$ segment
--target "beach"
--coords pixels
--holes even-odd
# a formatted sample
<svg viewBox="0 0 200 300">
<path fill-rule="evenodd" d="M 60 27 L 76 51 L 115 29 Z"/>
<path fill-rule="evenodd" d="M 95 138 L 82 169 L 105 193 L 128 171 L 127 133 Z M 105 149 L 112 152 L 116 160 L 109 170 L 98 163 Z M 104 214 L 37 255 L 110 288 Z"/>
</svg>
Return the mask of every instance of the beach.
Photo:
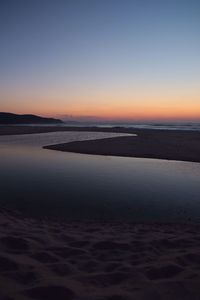
<svg viewBox="0 0 200 300">
<path fill-rule="evenodd" d="M 114 1 L 58 1 L 54 0 L 40 1 L 1 1 L 0 110 L 0 300 L 200 300 L 200 90 L 199 86 L 200 72 L 200 1 Z"/>
<path fill-rule="evenodd" d="M 5 300 L 51 299 L 108 300 L 126 300 L 139 299 L 148 300 L 161 299 L 182 300 L 199 299 L 200 265 L 200 239 L 199 225 L 191 224 L 140 224 L 115 222 L 111 223 L 87 222 L 74 222 L 70 223 L 57 220 L 27 218 L 21 214 L 1 209 L 0 218 L 0 274 L 1 278 L 0 285 L 0 299 Z"/>
<path fill-rule="evenodd" d="M 43 133 L 65 131 L 80 131 L 103 132 L 125 133 L 137 135 L 132 137 L 122 137 L 101 139 L 101 140 L 74 142 L 64 144 L 44 146 L 47 149 L 88 154 L 104 155 L 132 157 L 152 158 L 174 160 L 196 162 L 200 162 L 200 132 L 198 131 L 159 130 L 139 129 L 117 127 L 111 128 L 89 127 L 41 126 L 0 126 L 0 135 L 9 135 Z"/>
<path fill-rule="evenodd" d="M 143 222 L 108 220 L 89 220 L 85 219 L 70 221 L 56 217 L 51 217 L 44 213 L 37 218 L 32 216 L 25 212 L 2 208 L 0 214 L 0 300 L 49 300 L 53 299 L 66 300 L 170 300 L 199 300 L 200 266 L 200 225 L 188 219 L 181 223 L 153 222 Z M 133 157 L 157 158 L 200 162 L 199 154 L 200 146 L 200 133 L 192 131 L 174 131 L 115 128 L 96 128 L 20 126 L 0 127 L 0 135 L 28 134 L 63 131 L 95 131 L 129 133 L 137 135 L 86 141 L 79 141 L 44 147 L 48 149 L 91 154 Z M 50 155 L 55 152 L 47 151 Z"/>
</svg>

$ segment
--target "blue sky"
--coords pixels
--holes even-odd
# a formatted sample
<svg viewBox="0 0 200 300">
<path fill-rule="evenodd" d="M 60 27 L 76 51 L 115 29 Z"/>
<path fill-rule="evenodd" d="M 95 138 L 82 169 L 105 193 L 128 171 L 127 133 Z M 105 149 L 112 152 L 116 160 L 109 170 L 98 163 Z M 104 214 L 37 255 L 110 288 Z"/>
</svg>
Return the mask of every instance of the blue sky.
<svg viewBox="0 0 200 300">
<path fill-rule="evenodd" d="M 182 100 L 186 112 L 188 104 L 200 115 L 200 92 L 199 88 L 200 76 L 200 1 L 170 1 L 151 1 L 143 0 L 133 1 L 103 0 L 99 1 L 79 0 L 66 1 L 62 0 L 29 0 L 23 1 L 6 0 L 0 2 L 0 39 L 1 45 L 0 54 L 0 103 L 3 110 L 13 110 L 17 112 L 35 112 L 43 114 L 61 114 L 107 116 L 112 116 L 120 117 L 119 112 L 120 108 L 124 106 L 122 117 L 134 118 L 139 118 L 143 110 L 158 110 L 162 108 L 173 114 L 173 103 Z M 108 112 L 102 110 L 102 105 L 108 105 Z"/>
</svg>

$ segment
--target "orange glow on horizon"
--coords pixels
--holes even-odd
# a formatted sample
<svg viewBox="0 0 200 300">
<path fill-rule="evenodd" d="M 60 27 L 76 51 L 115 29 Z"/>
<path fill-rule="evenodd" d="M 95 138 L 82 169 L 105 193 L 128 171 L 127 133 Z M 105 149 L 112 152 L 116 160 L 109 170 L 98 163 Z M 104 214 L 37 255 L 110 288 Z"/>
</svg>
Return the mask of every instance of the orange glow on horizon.
<svg viewBox="0 0 200 300">
<path fill-rule="evenodd" d="M 145 90 L 140 88 L 127 90 L 122 89 L 117 91 L 93 89 L 80 89 L 77 91 L 50 90 L 40 91 L 3 91 L 1 98 L 5 100 L 1 106 L 1 111 L 20 113 L 27 113 L 45 116 L 61 117 L 68 116 L 69 118 L 84 118 L 89 117 L 105 120 L 192 120 L 200 120 L 200 94 L 197 88 L 183 89 L 179 92 L 175 89 L 163 90 L 165 89 L 153 89 L 149 88 Z"/>
<path fill-rule="evenodd" d="M 62 108 L 60 107 L 48 106 L 44 106 L 36 108 L 36 107 L 17 108 L 12 107 L 12 110 L 3 110 L 21 114 L 25 114 L 29 113 L 49 117 L 51 116 L 61 118 L 65 116 L 71 118 L 95 118 L 105 120 L 169 120 L 193 120 L 200 119 L 200 105 L 198 108 L 195 106 L 181 106 L 177 105 L 165 107 L 165 106 L 148 105 L 131 107 L 119 105 L 113 106 L 108 106 L 104 108 L 99 107 L 93 108 L 85 106 L 77 107 L 68 109 L 64 107 Z"/>
</svg>

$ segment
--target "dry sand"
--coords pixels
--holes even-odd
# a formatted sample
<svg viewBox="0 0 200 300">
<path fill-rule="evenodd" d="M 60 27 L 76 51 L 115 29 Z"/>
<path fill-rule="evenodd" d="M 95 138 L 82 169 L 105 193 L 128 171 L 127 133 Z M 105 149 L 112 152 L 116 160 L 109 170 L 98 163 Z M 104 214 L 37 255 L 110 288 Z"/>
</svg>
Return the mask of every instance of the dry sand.
<svg viewBox="0 0 200 300">
<path fill-rule="evenodd" d="M 86 300 L 130 300 L 134 299 L 151 300 L 195 300 L 200 299 L 200 225 L 150 224 L 116 223 L 69 223 L 54 221 L 45 221 L 28 218 L 2 210 L 0 216 L 0 300 L 25 300 L 29 299 L 46 300 L 50 299 L 67 300 L 73 299 Z"/>
</svg>

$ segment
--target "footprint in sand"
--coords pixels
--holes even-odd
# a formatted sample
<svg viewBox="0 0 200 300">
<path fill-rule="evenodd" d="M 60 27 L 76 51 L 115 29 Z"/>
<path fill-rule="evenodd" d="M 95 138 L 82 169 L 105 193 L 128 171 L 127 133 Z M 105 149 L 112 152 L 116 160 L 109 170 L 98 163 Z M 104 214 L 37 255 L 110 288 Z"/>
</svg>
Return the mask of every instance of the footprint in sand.
<svg viewBox="0 0 200 300">
<path fill-rule="evenodd" d="M 64 247 L 59 247 L 51 249 L 53 250 L 55 254 L 63 258 L 77 257 L 83 255 L 87 254 L 86 253 L 86 251 L 81 249 L 76 248 Z"/>
<path fill-rule="evenodd" d="M 50 263 L 57 262 L 58 260 L 57 258 L 47 252 L 36 252 L 38 253 L 34 253 L 34 254 L 30 256 L 33 258 L 38 261 L 42 263 Z"/>
<path fill-rule="evenodd" d="M 94 275 L 86 276 L 82 276 L 78 279 L 82 282 L 83 282 L 99 287 L 107 287 L 117 285 L 123 282 L 124 282 L 130 278 L 131 278 L 131 274 L 123 272 L 113 272 L 111 273 L 102 273 Z"/>
<path fill-rule="evenodd" d="M 54 264 L 50 266 L 51 271 L 52 271 L 58 275 L 61 276 L 65 276 L 70 275 L 74 272 L 73 271 L 69 264 L 63 263 L 59 263 L 61 264 Z"/>
<path fill-rule="evenodd" d="M 120 250 L 125 251 L 130 250 L 130 245 L 125 243 L 120 243 L 109 241 L 102 241 L 95 243 L 93 246 L 94 249 L 97 250 Z"/>
<path fill-rule="evenodd" d="M 146 275 L 148 279 L 153 280 L 166 279 L 171 278 L 175 276 L 184 270 L 180 267 L 174 264 L 170 264 L 172 265 L 167 265 L 159 267 L 152 267 L 144 274 Z"/>
<path fill-rule="evenodd" d="M 32 283 L 37 281 L 37 275 L 33 272 L 9 272 L 8 274 L 7 272 L 7 277 L 14 280 L 15 281 L 22 284 L 26 285 L 28 284 L 32 284 Z"/>
<path fill-rule="evenodd" d="M 75 298 L 75 293 L 70 289 L 65 287 L 59 286 L 40 286 L 42 287 L 37 287 L 30 289 L 25 292 L 26 295 L 34 299 L 41 300 L 47 299 L 49 300 L 53 300 L 57 299 L 62 300 L 70 300 Z"/>
<path fill-rule="evenodd" d="M 0 256 L 0 272 L 9 271 L 18 270 L 18 268 L 19 268 L 17 263 L 10 259 L 6 257 Z"/>
<path fill-rule="evenodd" d="M 5 236 L 7 237 L 2 237 L 0 240 L 0 247 L 3 247 L 6 251 L 11 252 L 16 252 L 27 251 L 29 250 L 29 246 L 27 241 L 25 239 L 17 237 L 9 236 Z"/>
<path fill-rule="evenodd" d="M 128 299 L 124 296 L 120 295 L 111 295 L 113 296 L 109 296 L 105 299 L 108 300 L 126 300 Z"/>
</svg>

